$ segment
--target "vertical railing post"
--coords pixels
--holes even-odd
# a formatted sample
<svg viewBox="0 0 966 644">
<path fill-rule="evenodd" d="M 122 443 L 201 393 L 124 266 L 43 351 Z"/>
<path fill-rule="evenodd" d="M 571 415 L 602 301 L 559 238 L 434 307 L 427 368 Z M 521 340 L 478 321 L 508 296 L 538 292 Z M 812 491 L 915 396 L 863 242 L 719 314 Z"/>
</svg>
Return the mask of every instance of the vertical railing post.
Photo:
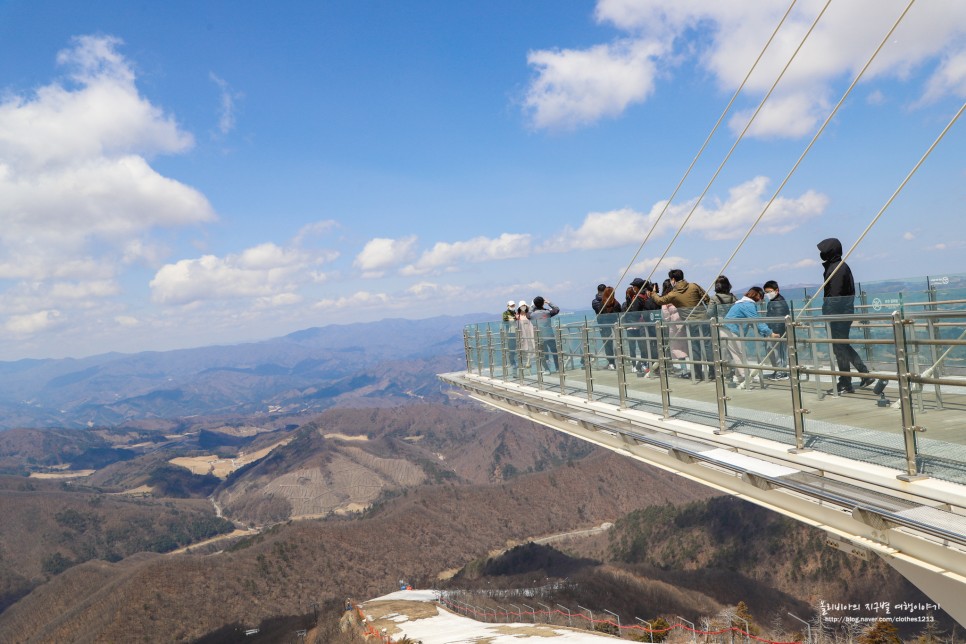
<svg viewBox="0 0 966 644">
<path fill-rule="evenodd" d="M 862 289 L 861 284 L 857 284 L 857 289 L 859 293 L 860 302 L 862 313 L 868 313 L 868 307 L 867 309 L 868 302 L 867 293 Z M 866 364 L 873 362 L 873 345 L 869 343 L 863 343 Z M 861 324 L 863 337 L 867 341 L 871 339 L 871 330 L 868 324 Z"/>
<path fill-rule="evenodd" d="M 500 333 L 500 353 L 502 362 L 501 375 L 503 380 L 506 381 L 509 375 L 509 360 L 508 337 L 508 333 L 505 324 L 501 326 Z"/>
<path fill-rule="evenodd" d="M 558 603 L 555 605 L 558 606 L 566 611 L 568 615 L 568 624 L 572 629 L 573 625 L 572 618 L 570 609 Z"/>
<path fill-rule="evenodd" d="M 478 375 L 482 375 L 483 361 L 482 352 L 482 348 L 481 335 L 478 325 L 475 330 L 475 339 L 476 347 L 475 345 L 477 360 L 477 371 Z"/>
<path fill-rule="evenodd" d="M 464 346 L 464 350 L 466 362 L 466 371 L 471 372 L 472 360 L 471 347 L 468 328 L 464 328 L 463 332 Z"/>
<path fill-rule="evenodd" d="M 714 369 L 715 375 L 715 385 L 717 409 L 718 413 L 719 427 L 714 433 L 718 435 L 727 431 L 727 413 L 726 402 L 729 398 L 726 393 L 726 388 L 724 378 L 724 361 L 721 356 L 720 321 L 715 317 L 710 324 L 711 336 L 712 356 L 708 358 L 711 363 L 710 369 Z"/>
<path fill-rule="evenodd" d="M 624 370 L 626 365 L 624 358 L 623 339 L 622 341 L 623 327 L 619 315 L 618 318 L 612 329 L 612 334 L 614 338 L 614 345 L 613 350 L 615 355 L 618 395 L 620 408 L 626 408 L 627 404 L 626 379 Z"/>
<path fill-rule="evenodd" d="M 897 310 L 893 315 L 893 325 L 899 386 L 899 399 L 901 411 L 906 461 L 906 474 L 897 478 L 908 481 L 921 479 L 926 477 L 918 472 L 916 434 L 921 428 L 916 426 L 908 361 L 908 354 L 905 333 L 905 322 Z"/>
<path fill-rule="evenodd" d="M 559 379 L 560 391 L 561 393 L 565 393 L 565 373 L 566 369 L 562 327 L 558 325 L 555 330 L 557 361 L 557 374 Z"/>
<path fill-rule="evenodd" d="M 588 401 L 592 401 L 594 391 L 591 364 L 590 337 L 590 331 L 588 322 L 585 317 L 583 326 L 581 330 L 581 338 L 583 355 L 582 360 Z"/>
<path fill-rule="evenodd" d="M 939 309 L 936 305 L 937 299 L 937 291 L 932 282 L 929 276 L 926 276 L 927 290 L 926 288 L 927 300 L 931 304 L 925 308 L 929 311 L 935 311 Z"/>
<path fill-rule="evenodd" d="M 939 355 L 939 347 L 935 344 L 930 344 L 930 351 L 931 365 L 934 366 L 933 377 L 942 377 L 942 365 L 938 365 Z M 927 319 L 927 329 L 928 337 L 931 341 L 935 341 L 939 340 L 939 335 L 935 324 L 935 320 L 932 316 Z M 941 385 L 934 383 L 937 410 L 942 410 L 944 407 L 943 403 Z"/>
<path fill-rule="evenodd" d="M 493 338 L 492 329 L 488 324 L 486 333 L 487 339 L 487 347 L 488 363 L 489 377 L 494 378 L 494 355 Z"/>
<path fill-rule="evenodd" d="M 803 408 L 800 384 L 800 371 L 797 338 L 797 329 L 798 323 L 794 322 L 789 314 L 785 319 L 786 336 L 789 376 L 789 380 L 792 402 L 792 416 L 795 434 L 795 447 L 789 451 L 793 453 L 808 451 L 805 447 L 804 440 L 804 415 L 808 411 Z"/>
<path fill-rule="evenodd" d="M 666 419 L 670 418 L 670 390 L 669 371 L 672 363 L 667 328 L 663 320 L 656 323 L 656 340 L 658 349 L 659 375 L 662 403 L 663 417 Z"/>
</svg>

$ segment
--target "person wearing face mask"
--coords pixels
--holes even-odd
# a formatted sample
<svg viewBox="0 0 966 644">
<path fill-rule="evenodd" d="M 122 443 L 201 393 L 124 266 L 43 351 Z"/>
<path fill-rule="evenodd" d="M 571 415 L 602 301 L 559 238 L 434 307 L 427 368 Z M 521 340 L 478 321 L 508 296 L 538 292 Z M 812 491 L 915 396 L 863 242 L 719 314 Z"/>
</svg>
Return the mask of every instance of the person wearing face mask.
<svg viewBox="0 0 966 644">
<path fill-rule="evenodd" d="M 516 369 L 517 348 L 516 331 L 516 306 L 513 300 L 507 301 L 507 307 L 502 316 L 502 322 L 507 342 L 507 351 L 511 369 Z"/>
<path fill-rule="evenodd" d="M 781 295 L 778 283 L 774 280 L 768 280 L 763 286 L 765 298 L 767 300 L 766 317 L 771 318 L 785 318 L 789 313 L 789 308 L 785 298 Z M 769 345 L 769 359 L 772 367 L 787 367 L 787 346 L 783 339 L 786 332 L 786 326 L 784 322 L 775 321 L 767 323 L 771 331 L 779 336 L 779 340 Z M 765 377 L 775 380 L 783 380 L 789 377 L 787 372 L 777 370 Z"/>
<path fill-rule="evenodd" d="M 746 292 L 744 296 L 730 308 L 724 319 L 729 320 L 753 320 L 759 318 L 757 305 L 764 299 L 764 292 L 761 287 L 755 286 Z M 747 328 L 751 325 L 747 322 L 741 323 L 734 322 L 724 324 L 721 328 L 722 336 L 724 340 L 732 362 L 739 364 L 747 364 L 746 353 L 744 343 L 737 339 L 743 336 L 742 327 Z M 735 368 L 735 378 L 739 388 L 744 389 L 748 384 L 748 369 L 740 366 Z M 755 325 L 758 332 L 762 337 L 775 338 L 780 337 L 770 329 L 768 325 L 758 321 Z"/>
<path fill-rule="evenodd" d="M 853 275 L 850 268 L 843 260 L 842 243 L 836 238 L 828 238 L 817 244 L 824 270 L 823 277 L 825 281 L 822 309 L 823 315 L 854 315 L 854 300 L 856 292 Z M 866 376 L 869 370 L 850 343 L 834 343 L 832 347 L 839 372 L 849 372 L 852 365 L 862 376 L 859 386 L 866 387 L 874 383 L 876 379 Z M 849 339 L 852 320 L 828 322 L 831 339 Z M 838 393 L 854 393 L 851 376 L 839 376 L 836 388 Z"/>
</svg>

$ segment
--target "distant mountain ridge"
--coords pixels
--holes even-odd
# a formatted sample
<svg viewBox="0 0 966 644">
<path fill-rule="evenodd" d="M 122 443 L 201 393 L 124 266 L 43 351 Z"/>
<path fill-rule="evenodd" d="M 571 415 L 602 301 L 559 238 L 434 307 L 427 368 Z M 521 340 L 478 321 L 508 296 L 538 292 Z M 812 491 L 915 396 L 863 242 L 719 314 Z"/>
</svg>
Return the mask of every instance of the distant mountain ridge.
<svg viewBox="0 0 966 644">
<path fill-rule="evenodd" d="M 462 326 L 491 316 L 480 313 L 418 320 L 388 319 L 376 322 L 310 328 L 262 342 L 132 354 L 109 353 L 80 359 L 30 359 L 0 363 L 0 429 L 19 427 L 78 427 L 116 424 L 151 418 L 172 418 L 196 415 L 274 413 L 323 409 L 347 403 L 346 396 L 384 397 L 393 403 L 438 392 L 434 373 L 458 368 L 463 362 Z"/>
</svg>

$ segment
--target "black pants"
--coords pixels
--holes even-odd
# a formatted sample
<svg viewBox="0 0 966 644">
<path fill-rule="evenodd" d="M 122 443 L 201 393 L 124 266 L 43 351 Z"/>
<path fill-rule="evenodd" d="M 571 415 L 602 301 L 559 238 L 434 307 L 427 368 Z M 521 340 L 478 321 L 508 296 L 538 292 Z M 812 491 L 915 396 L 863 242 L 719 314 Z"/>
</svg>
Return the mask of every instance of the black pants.
<svg viewBox="0 0 966 644">
<path fill-rule="evenodd" d="M 613 335 L 613 329 L 609 327 L 599 326 L 599 332 L 603 342 L 603 348 L 609 365 L 615 365 L 614 341 L 611 339 Z"/>
<path fill-rule="evenodd" d="M 851 344 L 832 344 L 833 351 L 837 364 L 837 370 L 845 372 L 850 371 L 850 366 L 854 366 L 858 372 L 865 373 L 870 371 Z M 852 321 L 843 322 L 829 322 L 831 339 L 849 339 Z M 852 386 L 850 376 L 839 376 L 838 380 L 839 388 L 848 388 Z"/>
<path fill-rule="evenodd" d="M 710 324 L 700 324 L 687 326 L 687 331 L 690 336 L 691 359 L 697 361 L 705 360 L 711 362 L 715 360 L 710 339 L 711 329 Z M 695 377 L 702 380 L 704 366 L 699 364 L 693 365 Z M 709 377 L 714 374 L 714 368 L 709 366 Z"/>
</svg>

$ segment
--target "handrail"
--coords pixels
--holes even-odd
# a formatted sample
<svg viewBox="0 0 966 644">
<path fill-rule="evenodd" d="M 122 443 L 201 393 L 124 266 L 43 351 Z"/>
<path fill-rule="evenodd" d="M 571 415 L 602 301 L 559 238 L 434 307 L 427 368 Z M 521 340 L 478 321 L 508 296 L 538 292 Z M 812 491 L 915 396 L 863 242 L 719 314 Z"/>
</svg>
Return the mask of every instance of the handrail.
<svg viewBox="0 0 966 644">
<path fill-rule="evenodd" d="M 802 396 L 812 390 L 817 400 L 852 392 L 852 388 L 835 387 L 835 379 L 846 382 L 858 375 L 866 388 L 874 383 L 879 407 L 889 406 L 902 412 L 873 422 L 867 429 L 879 431 L 883 424 L 897 426 L 904 438 L 904 480 L 938 475 L 926 467 L 927 457 L 935 459 L 936 448 L 922 452 L 917 435 L 924 431 L 916 419 L 929 407 L 938 410 L 962 408 L 966 401 L 955 401 L 966 387 L 966 308 L 892 313 L 862 311 L 850 314 L 807 315 L 798 310 L 785 318 L 720 318 L 665 320 L 656 316 L 650 321 L 627 320 L 624 316 L 557 316 L 549 337 L 536 332 L 531 355 L 526 356 L 521 344 L 508 345 L 516 330 L 491 324 L 467 326 L 464 336 L 468 371 L 507 381 L 533 382 L 540 388 L 565 392 L 582 391 L 588 400 L 614 400 L 621 408 L 644 402 L 660 405 L 665 418 L 682 410 L 696 411 L 723 432 L 732 430 L 736 420 L 748 427 L 754 426 L 754 413 L 739 407 L 726 390 L 736 384 L 751 385 L 757 380 L 762 390 L 778 391 L 778 379 L 787 381 L 780 387 L 791 390 L 791 405 L 780 413 L 795 420 L 794 447 L 803 450 L 822 419 L 820 408 L 807 409 Z M 705 372 L 715 381 L 714 402 L 710 408 L 692 402 L 686 390 L 677 392 L 669 379 L 673 368 L 683 369 L 697 383 Z M 725 333 L 721 326 L 736 324 L 747 332 L 757 323 L 781 324 L 796 331 L 780 338 Z M 841 368 L 834 356 L 847 344 L 862 350 L 869 365 L 863 374 Z M 831 325 L 851 322 L 859 337 L 832 337 Z M 660 376 L 657 386 L 635 381 L 634 374 Z M 949 473 L 966 480 L 966 450 L 962 451 L 962 473 Z M 724 374 L 735 371 L 735 382 Z M 539 367 L 524 368 L 528 360 Z M 766 383 L 765 371 L 773 372 Z"/>
</svg>

